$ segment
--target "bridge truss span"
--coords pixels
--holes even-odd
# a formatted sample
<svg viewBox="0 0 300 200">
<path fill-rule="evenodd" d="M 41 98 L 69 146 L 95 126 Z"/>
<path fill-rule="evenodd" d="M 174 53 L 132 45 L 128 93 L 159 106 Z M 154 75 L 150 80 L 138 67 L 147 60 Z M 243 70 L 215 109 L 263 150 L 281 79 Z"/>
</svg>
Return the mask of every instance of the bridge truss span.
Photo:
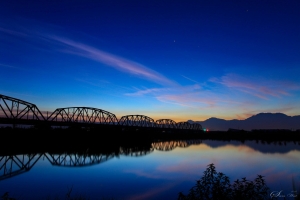
<svg viewBox="0 0 300 200">
<path fill-rule="evenodd" d="M 26 119 L 27 120 L 31 120 L 44 121 L 45 119 L 43 115 L 35 104 L 30 103 L 22 100 L 10 97 L 3 95 L 0 94 L 0 118 L 3 118 L 15 120 L 22 120 Z"/>
<path fill-rule="evenodd" d="M 200 126 L 202 125 L 198 123 L 194 123 L 192 124 L 191 125 L 191 129 L 194 130 L 203 130 L 202 126 Z"/>
<path fill-rule="evenodd" d="M 186 122 L 178 122 L 177 124 L 177 128 L 180 129 L 192 129 L 192 127 L 190 123 Z"/>
<path fill-rule="evenodd" d="M 156 121 L 156 124 L 158 128 L 168 128 L 177 129 L 177 125 L 176 122 L 170 119 L 160 119 Z"/>
<path fill-rule="evenodd" d="M 47 120 L 51 122 L 51 121 L 60 122 L 67 122 L 82 123 L 97 124 L 101 124 L 116 125 L 118 122 L 118 120 L 114 114 L 104 110 L 95 108 L 87 107 L 68 107 L 66 108 L 59 108 L 54 111 L 48 118 Z"/>
<path fill-rule="evenodd" d="M 192 124 L 188 122 L 180 122 L 178 123 L 177 124 L 177 128 L 180 129 L 196 130 L 203 130 L 201 125 L 198 123 L 192 123 Z"/>
<path fill-rule="evenodd" d="M 119 125 L 126 126 L 130 126 L 147 127 L 156 127 L 156 125 L 155 121 L 151 118 L 147 116 L 141 115 L 125 115 L 127 116 L 122 116 L 120 120 L 119 121 Z"/>
</svg>

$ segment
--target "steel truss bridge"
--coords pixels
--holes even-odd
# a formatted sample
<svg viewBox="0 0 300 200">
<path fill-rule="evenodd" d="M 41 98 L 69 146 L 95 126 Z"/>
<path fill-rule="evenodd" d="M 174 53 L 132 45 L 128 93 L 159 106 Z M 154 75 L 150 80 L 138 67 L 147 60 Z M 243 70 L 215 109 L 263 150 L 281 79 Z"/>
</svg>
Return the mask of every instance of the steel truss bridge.
<svg viewBox="0 0 300 200">
<path fill-rule="evenodd" d="M 70 126 L 74 125 L 85 126 L 92 126 L 99 125 L 138 128 L 153 128 L 167 130 L 186 130 L 201 131 L 203 130 L 201 125 L 197 123 L 192 124 L 187 122 L 179 122 L 177 123 L 171 119 L 160 119 L 156 121 L 147 116 L 141 115 L 129 115 L 123 116 L 119 119 L 112 113 L 101 109 L 88 107 L 73 107 L 59 108 L 50 114 L 40 111 L 36 105 L 22 100 L 0 94 L 0 124 L 22 124 L 35 125 L 39 124 L 44 125 L 44 124 L 54 126 Z"/>
</svg>

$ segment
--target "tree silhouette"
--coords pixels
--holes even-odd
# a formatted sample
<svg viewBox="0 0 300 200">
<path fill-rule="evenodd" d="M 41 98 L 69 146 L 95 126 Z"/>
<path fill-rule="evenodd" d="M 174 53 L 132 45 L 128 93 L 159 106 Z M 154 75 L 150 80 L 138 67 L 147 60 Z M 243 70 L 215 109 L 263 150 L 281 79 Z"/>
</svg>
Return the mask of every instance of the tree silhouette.
<svg viewBox="0 0 300 200">
<path fill-rule="evenodd" d="M 195 186 L 192 187 L 187 195 L 184 195 L 181 191 L 178 196 L 178 200 L 195 200 L 193 199 L 210 200 L 261 200 L 270 199 L 268 193 L 269 195 L 269 189 L 266 184 L 263 176 L 259 175 L 255 179 L 254 181 L 250 181 L 243 177 L 241 180 L 238 179 L 231 184 L 228 176 L 227 176 L 221 172 L 217 172 L 214 164 L 209 164 L 203 175 L 200 180 L 197 181 Z"/>
</svg>

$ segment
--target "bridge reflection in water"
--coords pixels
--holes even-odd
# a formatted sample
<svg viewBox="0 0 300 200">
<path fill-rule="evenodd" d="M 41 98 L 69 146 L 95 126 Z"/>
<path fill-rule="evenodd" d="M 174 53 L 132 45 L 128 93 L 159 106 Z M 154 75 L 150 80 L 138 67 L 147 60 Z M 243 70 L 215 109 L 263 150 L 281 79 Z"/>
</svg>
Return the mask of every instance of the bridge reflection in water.
<svg viewBox="0 0 300 200">
<path fill-rule="evenodd" d="M 101 154 L 97 155 L 80 154 L 78 153 L 70 154 L 66 153 L 62 154 L 52 154 L 46 153 L 43 155 L 45 155 L 50 163 L 55 166 L 68 167 L 81 167 L 94 165 L 102 163 L 108 160 L 113 158 L 114 156 L 113 154 L 105 155 Z"/>
<path fill-rule="evenodd" d="M 28 171 L 35 165 L 42 155 L 43 154 L 28 154 L 24 155 L 16 155 L 0 156 L 0 181 L 4 179 L 10 178 L 15 176 L 19 175 Z"/>
<path fill-rule="evenodd" d="M 157 150 L 162 151 L 170 151 L 176 148 L 177 147 L 185 148 L 190 146 L 191 145 L 197 145 L 202 143 L 202 140 L 182 140 L 178 141 L 170 141 L 158 142 L 152 143 L 152 147 Z"/>
<path fill-rule="evenodd" d="M 46 158 L 53 166 L 64 167 L 83 167 L 101 164 L 112 159 L 113 158 L 120 155 L 138 157 L 147 155 L 151 153 L 155 150 L 164 151 L 171 151 L 177 147 L 181 147 L 185 148 L 191 145 L 196 145 L 201 144 L 201 140 L 181 140 L 179 141 L 171 141 L 155 142 L 137 146 L 130 147 L 121 146 L 118 152 L 109 152 L 103 153 L 99 152 L 95 153 L 89 153 L 89 150 L 82 152 L 56 153 L 49 152 L 43 153 L 30 154 L 16 155 L 0 155 L 0 181 L 22 174 L 31 170 L 35 164 L 39 161 L 40 158 Z"/>
</svg>

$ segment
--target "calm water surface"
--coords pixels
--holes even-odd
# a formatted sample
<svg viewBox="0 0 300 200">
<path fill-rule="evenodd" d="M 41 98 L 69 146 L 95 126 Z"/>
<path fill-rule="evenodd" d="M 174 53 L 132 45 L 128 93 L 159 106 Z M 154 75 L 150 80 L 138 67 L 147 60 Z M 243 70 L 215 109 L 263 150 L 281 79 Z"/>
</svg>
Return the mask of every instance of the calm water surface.
<svg viewBox="0 0 300 200">
<path fill-rule="evenodd" d="M 222 172 L 229 176 L 231 181 L 245 177 L 252 180 L 259 174 L 264 176 L 268 186 L 273 190 L 289 192 L 293 189 L 292 182 L 296 183 L 297 192 L 300 193 L 300 146 L 294 143 L 268 144 L 256 143 L 255 141 L 237 142 L 207 141 L 176 141 L 153 143 L 152 148 L 145 151 L 136 151 L 128 149 L 121 149 L 119 155 L 92 155 L 86 156 L 71 154 L 39 154 L 30 157 L 26 155 L 9 156 L 0 156 L 0 196 L 8 191 L 12 197 L 19 199 L 53 199 L 57 197 L 64 199 L 69 188 L 73 187 L 72 195 L 84 195 L 93 199 L 109 198 L 120 199 L 176 199 L 180 191 L 186 194 L 189 190 L 202 175 L 208 164 L 214 163 L 218 172 Z M 22 165 L 28 163 L 29 159 L 33 159 L 25 166 L 31 169 L 23 173 L 10 177 L 8 172 L 16 173 Z"/>
</svg>

